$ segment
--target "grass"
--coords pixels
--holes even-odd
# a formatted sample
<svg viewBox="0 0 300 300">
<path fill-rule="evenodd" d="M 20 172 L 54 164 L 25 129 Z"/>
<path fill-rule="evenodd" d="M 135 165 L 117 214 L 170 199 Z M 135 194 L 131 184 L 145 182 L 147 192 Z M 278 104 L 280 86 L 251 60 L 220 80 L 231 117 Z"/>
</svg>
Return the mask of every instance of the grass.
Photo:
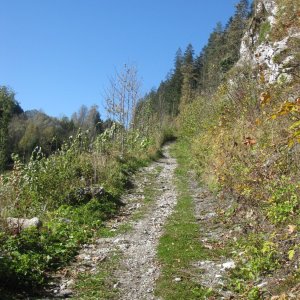
<svg viewBox="0 0 300 300">
<path fill-rule="evenodd" d="M 158 196 L 160 191 L 156 184 L 156 177 L 158 177 L 161 172 L 163 168 L 161 166 L 157 166 L 153 172 L 146 175 L 148 182 L 145 186 L 143 192 L 143 197 L 144 195 L 143 201 L 142 199 L 143 204 L 140 209 L 139 209 L 133 213 L 132 218 L 133 221 L 137 221 L 143 217 L 147 211 L 149 207 L 149 206 Z"/>
<path fill-rule="evenodd" d="M 270 32 L 271 28 L 271 24 L 267 21 L 263 23 L 262 22 L 259 33 L 259 37 L 258 41 L 260 45 L 263 42 L 265 42 L 267 35 Z"/>
<path fill-rule="evenodd" d="M 120 259 L 120 253 L 114 253 L 109 257 L 105 261 L 101 263 L 96 274 L 88 274 L 80 275 L 76 283 L 76 293 L 73 299 L 86 299 L 91 300 L 112 299 L 118 299 L 118 289 L 113 286 L 117 283 L 111 276 L 113 272 L 117 267 Z"/>
<path fill-rule="evenodd" d="M 187 173 L 189 168 L 189 150 L 186 144 L 182 142 L 177 142 L 172 149 L 172 155 L 176 157 L 179 165 L 176 170 L 176 184 L 178 191 L 178 201 L 173 213 L 167 222 L 164 233 L 160 240 L 158 248 L 158 258 L 162 266 L 161 275 L 157 282 L 156 295 L 166 300 L 179 299 L 203 299 L 212 294 L 211 290 L 203 287 L 195 279 L 199 274 L 190 270 L 192 263 L 204 259 L 207 255 L 207 250 L 200 245 L 199 238 L 199 228 L 194 215 L 194 206 L 193 199 L 189 192 L 189 186 Z"/>
</svg>

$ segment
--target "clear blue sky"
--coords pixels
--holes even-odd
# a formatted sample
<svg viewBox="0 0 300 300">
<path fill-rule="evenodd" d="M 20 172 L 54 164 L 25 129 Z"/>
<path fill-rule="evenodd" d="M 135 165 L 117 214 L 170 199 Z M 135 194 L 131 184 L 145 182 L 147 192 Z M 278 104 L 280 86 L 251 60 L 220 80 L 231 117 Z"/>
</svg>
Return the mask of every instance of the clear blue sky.
<svg viewBox="0 0 300 300">
<path fill-rule="evenodd" d="M 54 116 L 70 115 L 83 104 L 88 105 L 97 104 L 104 116 L 103 92 L 108 85 L 108 79 L 114 72 L 115 68 L 119 68 L 125 63 L 133 63 L 137 65 L 142 82 L 144 92 L 158 86 L 172 67 L 175 54 L 179 46 L 184 50 L 188 43 L 192 43 L 197 54 L 205 44 L 210 33 L 219 20 L 224 24 L 233 13 L 237 0 L 0 0 L 0 85 L 9 85 L 16 93 L 16 98 L 24 109 L 41 109 L 48 114 Z"/>
</svg>

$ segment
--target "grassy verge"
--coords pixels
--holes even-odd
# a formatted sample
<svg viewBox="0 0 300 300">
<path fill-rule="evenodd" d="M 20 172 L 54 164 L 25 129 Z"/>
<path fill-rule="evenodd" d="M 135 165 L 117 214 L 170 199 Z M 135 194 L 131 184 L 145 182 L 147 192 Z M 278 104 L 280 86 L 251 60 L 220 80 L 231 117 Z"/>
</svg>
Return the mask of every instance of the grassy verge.
<svg viewBox="0 0 300 300">
<path fill-rule="evenodd" d="M 191 264 L 196 261 L 204 259 L 207 255 L 206 251 L 201 245 L 198 240 L 199 236 L 199 228 L 194 215 L 194 208 L 193 199 L 189 192 L 188 183 L 189 150 L 186 144 L 180 141 L 175 144 L 172 150 L 172 155 L 176 157 L 178 162 L 178 166 L 176 170 L 176 184 L 178 191 L 178 202 L 173 213 L 166 224 L 164 233 L 160 240 L 158 248 L 158 257 L 162 265 L 161 275 L 157 282 L 156 295 L 161 297 L 166 300 L 176 299 L 195 299 L 204 298 L 210 295 L 211 291 L 203 287 L 197 283 L 196 279 L 199 274 L 194 274 L 191 270 Z"/>
</svg>

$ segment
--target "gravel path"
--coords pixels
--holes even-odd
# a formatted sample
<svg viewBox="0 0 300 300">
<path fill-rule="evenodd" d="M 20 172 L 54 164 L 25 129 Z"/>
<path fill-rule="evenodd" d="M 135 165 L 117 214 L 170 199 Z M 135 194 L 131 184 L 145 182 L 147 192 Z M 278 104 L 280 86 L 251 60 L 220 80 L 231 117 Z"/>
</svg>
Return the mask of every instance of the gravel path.
<svg viewBox="0 0 300 300">
<path fill-rule="evenodd" d="M 108 222 L 106 227 L 113 232 L 120 232 L 116 236 L 107 238 L 98 238 L 90 244 L 85 244 L 71 265 L 57 273 L 52 285 L 48 291 L 48 297 L 39 299 L 71 298 L 76 295 L 76 279 L 80 273 L 95 275 L 101 268 L 101 263 L 108 260 L 116 254 L 119 258 L 109 283 L 117 296 L 117 300 L 160 300 L 154 294 L 156 281 L 160 274 L 160 266 L 156 257 L 156 250 L 167 219 L 172 213 L 177 201 L 177 193 L 174 183 L 174 172 L 177 166 L 176 160 L 169 155 L 170 143 L 163 147 L 163 157 L 149 166 L 142 169 L 132 177 L 133 188 L 120 199 L 126 205 L 121 208 L 119 215 Z M 189 175 L 190 193 L 193 197 L 195 205 L 195 214 L 200 230 L 199 242 L 212 251 L 228 238 L 228 233 L 221 225 L 215 222 L 218 210 L 230 207 L 231 203 L 227 201 L 219 202 L 206 188 L 199 186 L 192 171 Z M 234 262 L 224 257 L 212 261 L 206 260 L 194 262 L 191 268 L 201 270 L 201 275 L 198 279 L 201 285 L 213 289 L 219 293 L 221 299 L 228 299 L 233 295 L 228 291 L 224 290 L 224 279 L 228 270 L 234 266 Z M 155 197 L 149 202 L 145 201 L 149 190 L 154 191 Z"/>
<path fill-rule="evenodd" d="M 167 145 L 164 149 L 164 158 L 160 160 L 157 164 L 163 168 L 158 178 L 162 191 L 161 195 L 157 198 L 156 202 L 149 213 L 142 219 L 136 223 L 133 231 L 121 237 L 119 243 L 125 245 L 124 255 L 121 264 L 120 268 L 115 274 L 119 284 L 122 293 L 120 299 L 127 300 L 155 299 L 153 294 L 155 282 L 159 275 L 159 266 L 155 258 L 157 245 L 162 232 L 162 228 L 167 218 L 172 212 L 177 201 L 176 192 L 173 182 L 173 176 L 176 165 L 176 160 L 170 157 Z"/>
</svg>

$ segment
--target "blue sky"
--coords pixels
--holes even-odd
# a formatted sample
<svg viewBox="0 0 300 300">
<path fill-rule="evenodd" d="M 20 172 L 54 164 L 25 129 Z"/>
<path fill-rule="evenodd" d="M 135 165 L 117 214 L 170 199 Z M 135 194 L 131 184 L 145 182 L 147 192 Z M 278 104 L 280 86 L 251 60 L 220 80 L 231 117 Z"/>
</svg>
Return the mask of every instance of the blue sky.
<svg viewBox="0 0 300 300">
<path fill-rule="evenodd" d="M 24 109 L 40 109 L 52 116 L 69 116 L 83 104 L 89 106 L 95 104 L 99 106 L 101 114 L 105 117 L 103 98 L 104 91 L 108 84 L 108 78 L 118 69 L 126 63 L 131 63 L 137 66 L 142 82 L 142 92 L 148 91 L 153 87 L 157 87 L 172 67 L 175 54 L 179 46 L 184 50 L 188 43 L 192 43 L 197 54 L 206 43 L 209 35 L 218 21 L 225 24 L 234 11 L 236 0 L 39 0 L 0 0 L 0 34 L 1 38 L 0 55 L 0 85 L 7 85 L 15 91 L 16 98 Z"/>
</svg>

